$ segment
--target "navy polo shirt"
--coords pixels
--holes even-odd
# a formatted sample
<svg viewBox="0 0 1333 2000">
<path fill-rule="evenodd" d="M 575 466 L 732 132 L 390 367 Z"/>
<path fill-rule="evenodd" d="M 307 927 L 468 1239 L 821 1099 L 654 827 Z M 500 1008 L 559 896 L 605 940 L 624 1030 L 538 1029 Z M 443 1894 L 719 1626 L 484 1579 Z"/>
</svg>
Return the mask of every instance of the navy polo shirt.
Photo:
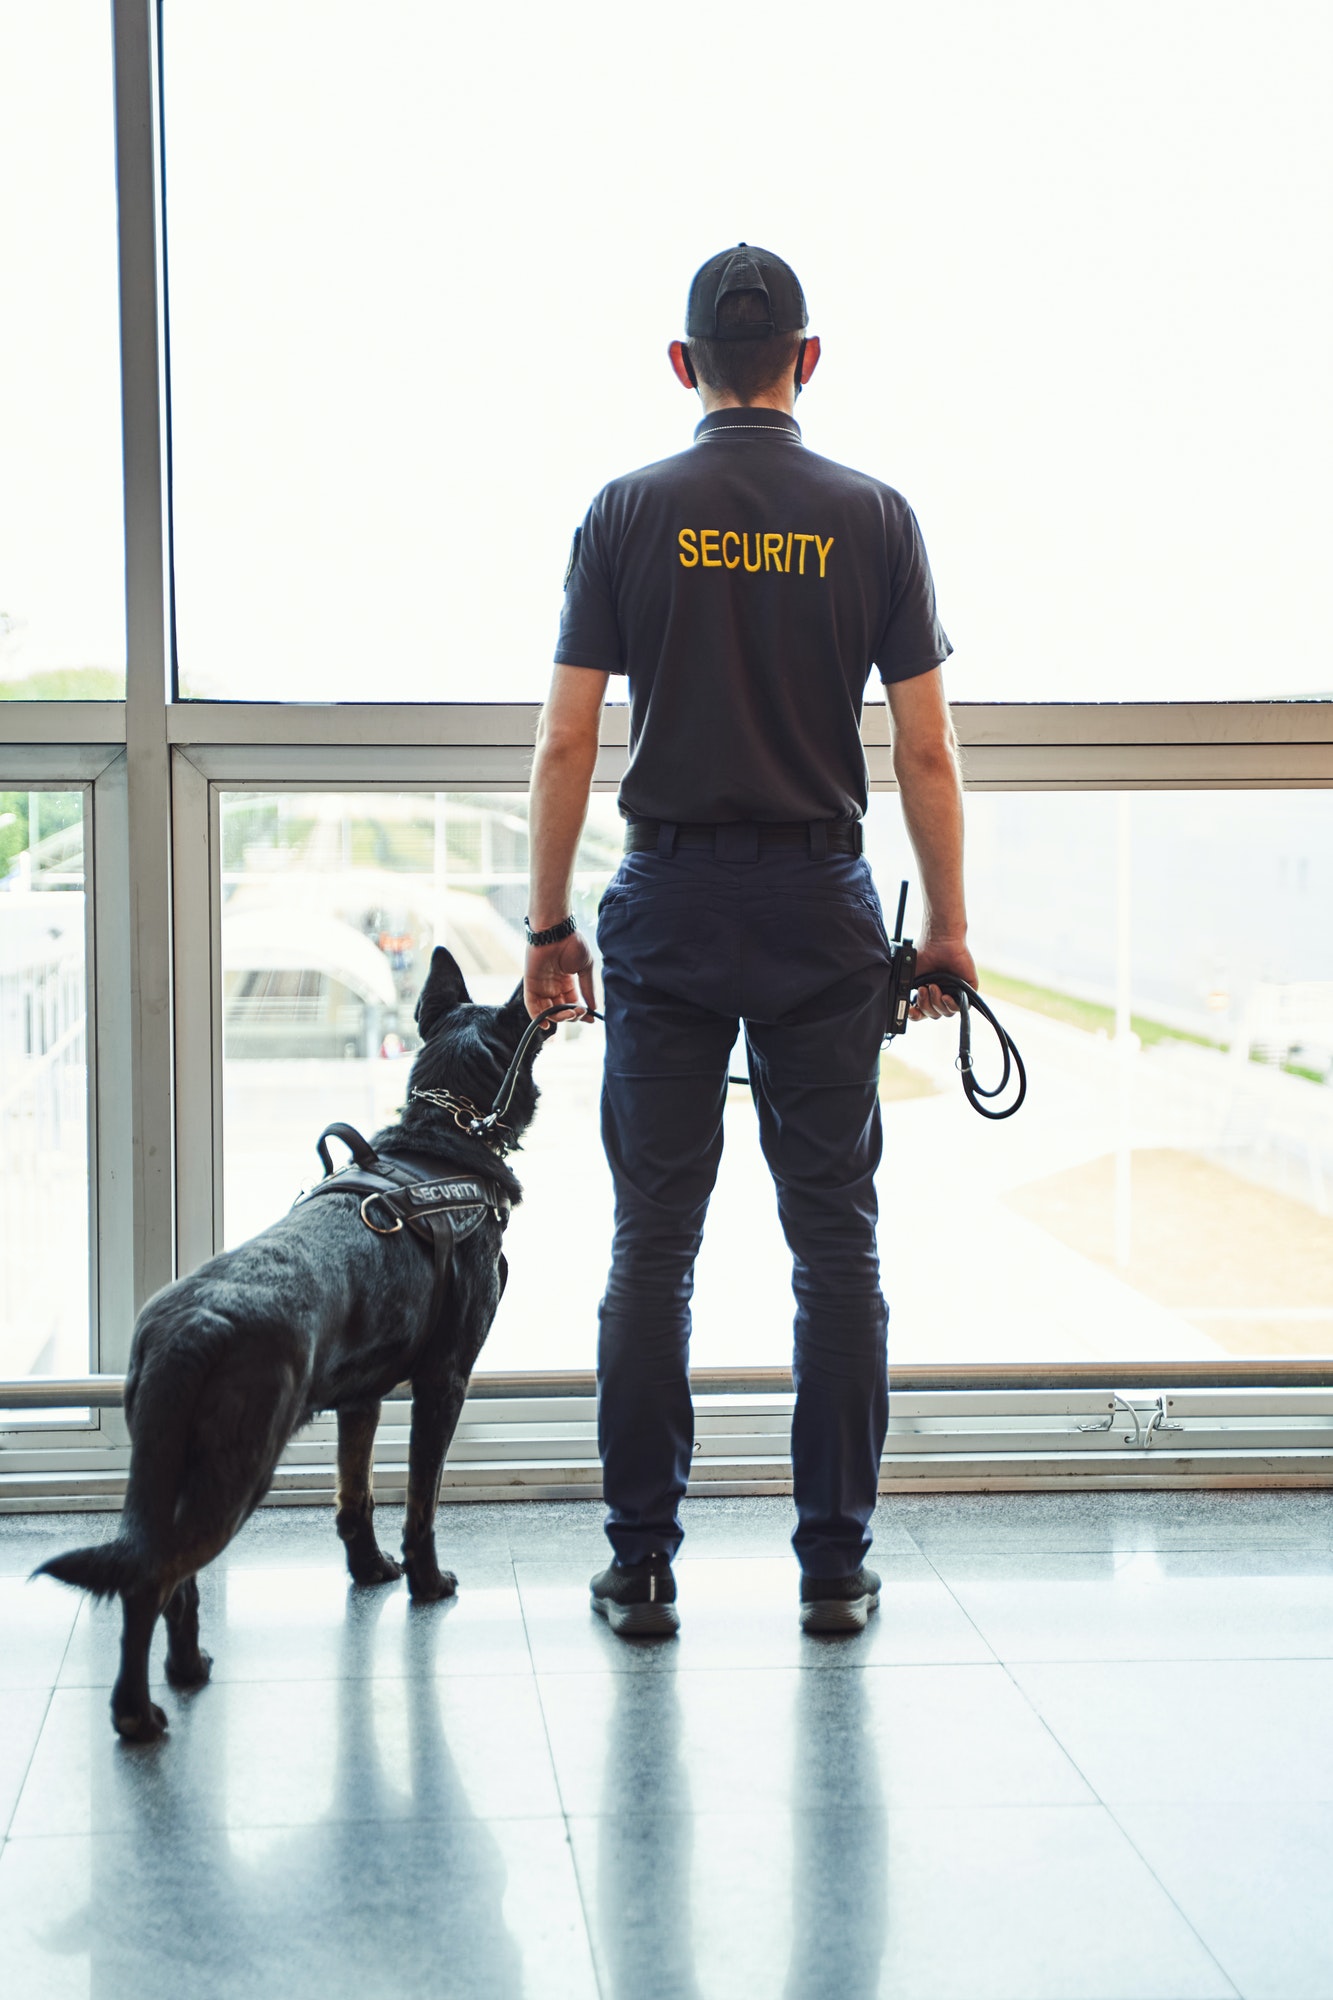
<svg viewBox="0 0 1333 2000">
<path fill-rule="evenodd" d="M 856 819 L 866 810 L 869 785 L 859 731 L 864 690 L 873 667 L 887 684 L 931 671 L 953 650 L 936 615 L 934 587 L 920 530 L 906 499 L 889 486 L 809 451 L 793 418 L 769 408 L 716 411 L 699 423 L 692 448 L 613 481 L 598 494 L 573 538 L 556 663 L 628 677 L 631 755 L 618 798 L 625 817 L 695 823 Z"/>
</svg>

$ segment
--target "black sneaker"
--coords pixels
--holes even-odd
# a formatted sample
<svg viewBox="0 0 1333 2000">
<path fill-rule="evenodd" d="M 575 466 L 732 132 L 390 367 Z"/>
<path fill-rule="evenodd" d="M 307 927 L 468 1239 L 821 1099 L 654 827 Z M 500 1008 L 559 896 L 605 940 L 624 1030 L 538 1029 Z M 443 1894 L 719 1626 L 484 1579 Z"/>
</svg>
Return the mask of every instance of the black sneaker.
<svg viewBox="0 0 1333 2000">
<path fill-rule="evenodd" d="M 800 1624 L 803 1631 L 815 1633 L 842 1633 L 859 1632 L 865 1628 L 869 1614 L 878 1609 L 881 1578 L 872 1570 L 864 1566 L 851 1576 L 831 1579 L 802 1576 L 800 1591 Z"/>
<path fill-rule="evenodd" d="M 669 1636 L 678 1631 L 680 1621 L 676 1605 L 676 1586 L 669 1557 L 659 1552 L 634 1565 L 622 1566 L 616 1562 L 591 1580 L 591 1609 L 607 1620 L 613 1632 L 628 1637 Z"/>
</svg>

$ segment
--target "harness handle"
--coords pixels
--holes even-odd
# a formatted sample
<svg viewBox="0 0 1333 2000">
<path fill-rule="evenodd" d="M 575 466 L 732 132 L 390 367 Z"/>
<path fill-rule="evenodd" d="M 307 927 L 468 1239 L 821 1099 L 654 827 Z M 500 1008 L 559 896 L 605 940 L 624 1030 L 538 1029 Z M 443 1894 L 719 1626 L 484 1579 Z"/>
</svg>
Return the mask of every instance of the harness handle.
<svg viewBox="0 0 1333 2000">
<path fill-rule="evenodd" d="M 357 1129 L 341 1122 L 335 1122 L 326 1127 L 317 1141 L 317 1152 L 323 1166 L 326 1178 L 333 1175 L 334 1170 L 327 1143 L 330 1137 L 337 1139 L 347 1147 L 356 1166 L 364 1170 L 373 1170 L 377 1163 L 377 1156 L 369 1143 Z"/>
</svg>

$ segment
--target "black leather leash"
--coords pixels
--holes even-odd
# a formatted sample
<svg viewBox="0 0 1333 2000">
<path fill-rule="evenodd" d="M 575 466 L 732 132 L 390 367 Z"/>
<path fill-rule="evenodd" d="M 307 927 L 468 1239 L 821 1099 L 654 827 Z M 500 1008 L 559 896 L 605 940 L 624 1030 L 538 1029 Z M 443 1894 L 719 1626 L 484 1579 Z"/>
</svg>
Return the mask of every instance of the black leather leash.
<svg viewBox="0 0 1333 2000">
<path fill-rule="evenodd" d="M 989 1120 L 998 1121 L 1012 1116 L 1024 1103 L 1027 1087 L 1026 1070 L 1018 1049 L 1011 1036 L 976 989 L 956 975 L 932 972 L 920 979 L 920 986 L 930 985 L 957 1000 L 959 1011 L 959 1054 L 955 1063 L 961 1074 L 964 1092 L 973 1109 Z M 998 1041 L 1002 1057 L 1002 1074 L 994 1089 L 985 1089 L 976 1080 L 971 1047 L 971 1015 L 974 1010 L 989 1023 Z M 1000 1110 L 989 1109 L 981 1100 L 992 1100 L 1002 1095 L 1015 1072 L 1018 1079 L 1017 1093 L 1012 1103 Z"/>
<path fill-rule="evenodd" d="M 485 1138 L 495 1125 L 502 1122 L 511 1104 L 524 1058 L 530 1046 L 542 1033 L 547 1023 L 562 1015 L 604 1020 L 604 1015 L 580 1004 L 552 1006 L 531 1019 L 521 1038 L 489 1113 L 475 1121 L 473 1136 Z"/>
<path fill-rule="evenodd" d="M 902 1032 L 907 1020 L 906 1006 L 895 1006 L 895 990 L 910 1004 L 918 986 L 934 986 L 957 1001 L 959 1010 L 959 1054 L 956 1061 L 967 1100 L 978 1114 L 995 1123 L 1014 1115 L 1026 1098 L 1027 1074 L 1017 1045 L 982 996 L 960 976 L 939 972 L 916 979 L 914 947 L 907 941 L 908 959 L 901 956 L 906 883 L 899 904 L 897 929 L 891 952 L 890 989 L 892 1027 L 886 1043 Z M 482 1117 L 466 1106 L 472 1117 L 457 1117 L 460 1127 L 476 1137 L 491 1138 L 510 1104 L 524 1054 L 535 1036 L 556 1016 L 576 1012 L 583 1018 L 605 1019 L 597 1010 L 554 1006 L 532 1020 L 525 1031 L 490 1113 Z M 1002 1071 L 998 1083 L 989 1090 L 978 1083 L 972 1056 L 971 1013 L 978 1012 L 992 1028 L 1002 1053 Z M 989 1102 L 1001 1096 L 1016 1073 L 1019 1088 L 1013 1102 L 1001 1109 L 989 1109 Z M 751 1086 L 750 1074 L 728 1073 L 727 1083 Z"/>
</svg>

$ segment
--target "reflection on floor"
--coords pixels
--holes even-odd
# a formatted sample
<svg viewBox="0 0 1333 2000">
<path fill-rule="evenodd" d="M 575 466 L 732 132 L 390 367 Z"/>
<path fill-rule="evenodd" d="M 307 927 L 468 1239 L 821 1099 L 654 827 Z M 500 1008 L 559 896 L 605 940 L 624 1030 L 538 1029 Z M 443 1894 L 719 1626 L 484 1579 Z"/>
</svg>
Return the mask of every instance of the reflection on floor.
<svg viewBox="0 0 1333 2000">
<path fill-rule="evenodd" d="M 798 1632 L 786 1501 L 695 1501 L 679 1570 L 683 1629 L 677 1643 L 627 1647 L 588 1614 L 585 1578 L 604 1556 L 593 1504 L 448 1508 L 442 1536 L 463 1588 L 453 1604 L 414 1610 L 401 1584 L 373 1593 L 348 1586 L 329 1517 L 319 1510 L 266 1510 L 203 1580 L 205 1640 L 217 1657 L 213 1684 L 185 1698 L 154 1682 L 172 1725 L 162 1744 L 138 1751 L 115 1741 L 106 1715 L 117 1619 L 27 1572 L 47 1552 L 110 1530 L 110 1516 L 0 1518 L 0 1963 L 14 1999 L 468 1995 L 469 1999 L 862 2000 L 1187 2000 L 1187 1995 L 1329 2000 L 1333 1976 L 1333 1493 L 929 1496 L 885 1503 L 876 1547 L 886 1581 L 881 1614 L 858 1640 L 808 1640 Z"/>
</svg>

